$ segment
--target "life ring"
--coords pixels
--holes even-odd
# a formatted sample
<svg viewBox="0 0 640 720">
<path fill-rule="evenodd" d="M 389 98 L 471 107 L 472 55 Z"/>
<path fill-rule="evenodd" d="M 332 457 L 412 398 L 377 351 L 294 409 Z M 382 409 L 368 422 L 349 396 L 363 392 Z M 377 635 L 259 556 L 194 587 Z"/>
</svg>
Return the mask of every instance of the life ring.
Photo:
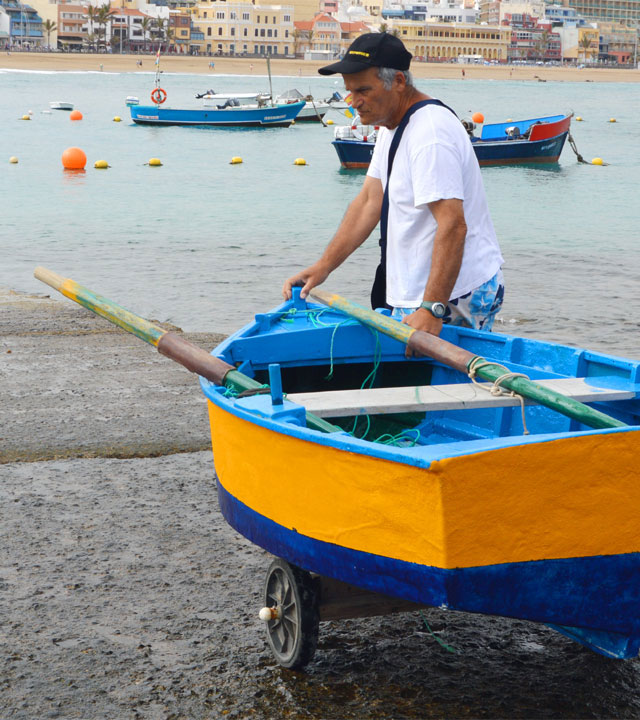
<svg viewBox="0 0 640 720">
<path fill-rule="evenodd" d="M 151 96 L 152 102 L 159 105 L 165 102 L 167 97 L 167 93 L 163 88 L 157 87 L 151 92 Z"/>
<path fill-rule="evenodd" d="M 367 126 L 361 125 L 362 126 L 353 125 L 351 128 L 352 135 L 354 139 L 365 142 L 371 142 L 375 140 L 377 133 L 378 127 L 374 126 L 373 130 L 371 130 L 371 126 Z"/>
</svg>

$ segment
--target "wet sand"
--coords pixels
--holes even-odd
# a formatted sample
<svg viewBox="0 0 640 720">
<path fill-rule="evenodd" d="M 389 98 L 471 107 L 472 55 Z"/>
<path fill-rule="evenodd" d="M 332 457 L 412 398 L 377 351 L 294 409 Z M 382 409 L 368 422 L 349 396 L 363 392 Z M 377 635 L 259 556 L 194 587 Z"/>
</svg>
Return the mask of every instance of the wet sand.
<svg viewBox="0 0 640 720">
<path fill-rule="evenodd" d="M 640 82 L 640 69 L 587 68 L 491 65 L 469 65 L 413 62 L 411 69 L 416 78 L 457 79 L 462 80 L 462 71 L 464 67 L 466 80 L 480 79 L 491 80 L 529 80 L 575 82 Z M 36 53 L 26 52 L 0 55 L 0 69 L 64 71 L 145 72 L 155 71 L 155 55 L 147 55 L 68 53 Z M 244 58 L 177 56 L 162 55 L 160 63 L 163 72 L 177 73 L 267 75 L 266 61 L 256 58 Z M 273 59 L 271 63 L 272 74 L 280 76 L 316 76 L 318 68 L 327 63 L 316 61 Z M 137 64 L 140 59 L 143 64 L 141 69 Z M 214 69 L 210 67 L 209 62 L 214 62 Z"/>
<path fill-rule="evenodd" d="M 279 669 L 267 649 L 262 624 L 258 619 L 263 578 L 271 557 L 233 531 L 219 515 L 205 407 L 196 378 L 148 346 L 69 302 L 15 293 L 5 289 L 0 291 L 0 644 L 4 668 L 0 680 L 0 717 L 21 720 L 52 718 L 92 720 L 178 720 L 220 718 L 398 719 L 403 718 L 636 718 L 640 716 L 640 662 L 606 660 L 540 625 L 433 609 L 426 612 L 322 624 L 317 655 L 305 674 Z M 209 349 L 221 336 L 202 334 L 187 337 Z"/>
</svg>

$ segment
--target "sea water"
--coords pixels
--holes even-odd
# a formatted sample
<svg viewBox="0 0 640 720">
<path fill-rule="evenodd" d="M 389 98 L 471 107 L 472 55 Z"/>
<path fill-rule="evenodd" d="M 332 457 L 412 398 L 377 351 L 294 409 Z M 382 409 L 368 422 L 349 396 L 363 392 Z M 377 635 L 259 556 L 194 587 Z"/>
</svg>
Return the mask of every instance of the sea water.
<svg viewBox="0 0 640 720">
<path fill-rule="evenodd" d="M 53 293 L 33 278 L 33 269 L 40 264 L 76 281 L 145 317 L 173 323 L 187 330 L 230 332 L 280 302 L 283 279 L 317 259 L 364 181 L 363 172 L 341 170 L 332 144 L 333 128 L 303 122 L 286 129 L 233 129 L 135 126 L 131 121 L 124 97 L 134 95 L 146 104 L 154 84 L 153 72 L 110 73 L 96 72 L 0 72 L 0 285 L 28 292 Z M 417 87 L 451 105 L 462 119 L 479 110 L 490 123 L 572 111 L 584 121 L 572 123 L 572 137 L 585 161 L 600 156 L 608 166 L 581 165 L 567 143 L 558 165 L 482 168 L 489 205 L 505 257 L 506 299 L 496 330 L 558 341 L 640 359 L 640 254 L 638 186 L 640 162 L 638 85 L 610 83 L 422 79 Z M 161 81 L 172 107 L 197 107 L 196 93 L 268 91 L 267 75 L 223 76 L 212 73 L 205 75 L 162 74 Z M 366 304 L 379 251 L 376 234 L 325 282 L 326 288 Z M 293 88 L 322 99 L 343 88 L 341 79 L 293 76 L 272 78 L 274 94 Z M 61 153 L 73 145 L 88 155 L 85 173 L 63 171 Z M 84 117 L 72 122 L 68 112 L 49 110 L 49 101 L 71 101 Z M 326 118 L 345 125 L 348 121 L 342 113 L 333 110 Z M 93 169 L 100 158 L 110 163 L 107 170 Z M 154 156 L 162 161 L 161 168 L 147 165 Z M 242 164 L 229 164 L 234 155 L 243 158 Z M 307 165 L 294 165 L 295 158 L 305 158 Z"/>
</svg>

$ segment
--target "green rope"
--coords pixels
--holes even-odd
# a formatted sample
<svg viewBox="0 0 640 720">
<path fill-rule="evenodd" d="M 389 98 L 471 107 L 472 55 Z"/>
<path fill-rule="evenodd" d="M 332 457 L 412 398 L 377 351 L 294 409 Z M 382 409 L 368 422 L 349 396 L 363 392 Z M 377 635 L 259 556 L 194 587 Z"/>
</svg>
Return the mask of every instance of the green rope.
<svg viewBox="0 0 640 720">
<path fill-rule="evenodd" d="M 329 353 L 330 369 L 324 379 L 329 382 L 334 376 L 334 350 L 336 335 L 340 327 L 364 324 L 354 318 L 347 318 L 337 323 L 323 321 L 322 316 L 331 309 L 329 308 L 299 310 L 291 308 L 281 314 L 277 321 L 293 323 L 295 314 L 305 315 L 314 328 L 333 328 L 331 335 Z M 406 429 L 396 434 L 386 433 L 369 441 L 373 442 L 398 447 L 414 447 L 418 444 L 420 437 L 420 431 L 416 429 Z M 382 359 L 382 352 L 379 332 L 375 328 L 365 325 L 373 335 L 375 342 L 373 357 L 373 367 L 362 383 L 360 389 L 373 388 Z M 345 431 L 350 435 L 358 439 L 367 440 L 371 429 L 371 419 L 369 415 L 355 417 L 351 430 Z M 364 417 L 364 432 L 358 433 L 358 423 Z"/>
<path fill-rule="evenodd" d="M 438 643 L 442 647 L 449 652 L 456 654 L 459 652 L 456 649 L 449 645 L 443 642 L 433 631 L 430 627 L 425 616 L 424 612 L 420 610 L 419 613 L 421 616 L 425 625 L 432 636 Z"/>
</svg>

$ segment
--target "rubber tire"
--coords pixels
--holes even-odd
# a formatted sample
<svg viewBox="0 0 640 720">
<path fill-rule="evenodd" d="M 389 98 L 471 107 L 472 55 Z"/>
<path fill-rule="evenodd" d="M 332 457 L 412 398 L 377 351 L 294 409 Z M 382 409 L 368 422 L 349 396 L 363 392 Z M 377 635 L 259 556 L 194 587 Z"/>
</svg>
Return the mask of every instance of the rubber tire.
<svg viewBox="0 0 640 720">
<path fill-rule="evenodd" d="M 277 557 L 268 568 L 264 586 L 264 603 L 266 607 L 278 607 L 282 617 L 267 622 L 267 641 L 276 660 L 283 668 L 299 670 L 306 666 L 314 656 L 318 640 L 319 626 L 318 597 L 317 584 L 309 573 Z"/>
</svg>

